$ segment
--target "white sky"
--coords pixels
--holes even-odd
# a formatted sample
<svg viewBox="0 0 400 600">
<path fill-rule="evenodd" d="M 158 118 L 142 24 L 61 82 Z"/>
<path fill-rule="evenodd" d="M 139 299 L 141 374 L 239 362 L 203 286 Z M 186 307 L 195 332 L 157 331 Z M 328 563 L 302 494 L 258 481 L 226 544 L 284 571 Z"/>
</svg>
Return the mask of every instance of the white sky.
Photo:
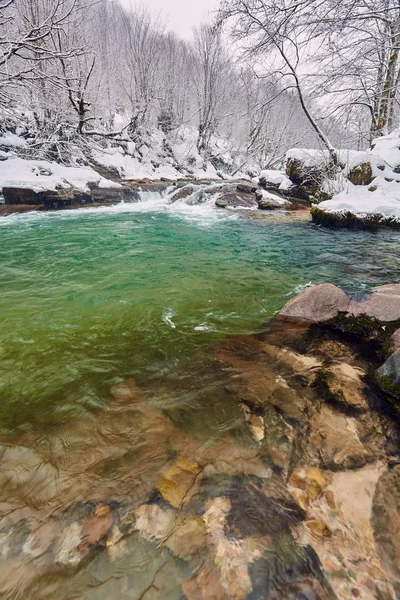
<svg viewBox="0 0 400 600">
<path fill-rule="evenodd" d="M 142 4 L 152 12 L 159 13 L 163 22 L 165 22 L 168 30 L 173 30 L 182 38 L 188 39 L 191 38 L 193 27 L 203 21 L 209 20 L 211 12 L 217 8 L 218 4 L 218 0 L 143 0 L 136 3 Z M 120 0 L 121 4 L 126 7 L 136 4 L 134 0 Z"/>
</svg>

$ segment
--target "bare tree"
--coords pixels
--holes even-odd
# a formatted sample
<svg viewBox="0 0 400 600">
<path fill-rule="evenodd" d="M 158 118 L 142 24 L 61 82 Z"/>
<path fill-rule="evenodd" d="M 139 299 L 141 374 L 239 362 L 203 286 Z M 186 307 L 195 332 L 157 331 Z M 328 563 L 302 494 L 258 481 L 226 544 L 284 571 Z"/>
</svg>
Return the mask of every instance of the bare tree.
<svg viewBox="0 0 400 600">
<path fill-rule="evenodd" d="M 321 94 L 325 93 L 337 99 L 333 104 L 336 110 L 356 111 L 360 109 L 367 112 L 370 122 L 369 131 L 371 140 L 393 129 L 400 77 L 400 3 L 395 0 L 336 0 L 334 11 L 318 6 L 313 17 L 315 27 L 328 33 L 319 53 L 323 75 L 315 78 L 321 85 L 315 89 Z"/>
<path fill-rule="evenodd" d="M 197 147 L 199 152 L 207 151 L 211 136 L 216 130 L 219 118 L 223 113 L 224 101 L 227 91 L 227 80 L 231 66 L 229 59 L 223 48 L 220 27 L 203 24 L 195 32 L 195 40 L 193 52 L 194 77 L 193 82 L 197 94 L 199 121 Z"/>
<path fill-rule="evenodd" d="M 61 51 L 54 48 L 53 36 L 62 33 L 74 17 L 80 6 L 78 0 L 41 0 L 35 3 L 28 0 L 7 0 L 0 5 L 0 101 L 4 104 L 11 102 L 13 90 L 19 86 L 33 84 L 42 81 L 46 76 L 44 65 L 57 59 L 77 56 L 84 50 L 81 43 L 74 46 L 68 45 Z"/>
<path fill-rule="evenodd" d="M 220 10 L 220 22 L 233 21 L 231 32 L 236 39 L 245 43 L 245 49 L 247 56 L 251 56 L 256 61 L 269 59 L 274 66 L 271 71 L 275 76 L 279 76 L 282 80 L 289 81 L 285 88 L 292 87 L 296 90 L 301 107 L 311 126 L 322 144 L 327 150 L 334 165 L 338 165 L 338 153 L 319 124 L 307 102 L 301 70 L 303 55 L 316 35 L 309 27 L 308 17 L 313 0 L 301 2 L 282 0 L 223 0 Z"/>
</svg>

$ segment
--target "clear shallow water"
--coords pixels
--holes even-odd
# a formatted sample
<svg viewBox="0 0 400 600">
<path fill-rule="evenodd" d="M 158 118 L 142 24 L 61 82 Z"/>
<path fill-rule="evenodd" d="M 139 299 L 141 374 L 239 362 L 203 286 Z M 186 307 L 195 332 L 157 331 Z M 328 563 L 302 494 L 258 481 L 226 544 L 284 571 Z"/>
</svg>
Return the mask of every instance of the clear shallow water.
<svg viewBox="0 0 400 600">
<path fill-rule="evenodd" d="M 352 291 L 400 280 L 400 239 L 397 232 L 383 231 L 376 233 L 323 230 L 306 222 L 286 221 L 283 215 L 223 211 L 204 206 L 171 205 L 151 198 L 143 203 L 107 208 L 19 215 L 0 219 L 0 560 L 0 596 L 8 600 L 173 600 L 205 598 L 243 599 L 331 598 L 311 591 L 325 581 L 312 549 L 291 535 L 304 516 L 285 487 L 285 456 L 289 455 L 294 432 L 293 415 L 285 422 L 279 404 L 310 402 L 308 411 L 317 404 L 312 387 L 279 362 L 268 340 L 262 351 L 257 340 L 247 336 L 216 344 L 231 334 L 256 332 L 297 292 L 310 283 L 330 281 Z M 350 593 L 353 598 L 354 558 L 358 543 L 355 537 L 340 550 L 351 557 Z M 265 398 L 261 413 L 246 411 L 246 399 Z M 269 591 L 283 586 L 279 596 L 269 596 Z M 367 569 L 360 558 L 360 582 Z M 330 552 L 336 554 L 337 539 L 333 537 Z M 333 512 L 331 530 L 337 530 Z M 293 583 L 300 594 L 293 596 Z"/>
<path fill-rule="evenodd" d="M 105 405 L 112 384 L 130 377 L 144 379 L 180 370 L 188 373 L 189 365 L 216 340 L 229 334 L 257 331 L 301 286 L 329 281 L 348 290 L 356 290 L 400 280 L 400 239 L 396 232 L 382 231 L 375 233 L 324 230 L 305 222 L 277 222 L 272 215 L 261 221 L 248 220 L 237 213 L 213 209 L 209 206 L 166 205 L 163 201 L 150 200 L 140 204 L 52 213 L 33 213 L 2 218 L 0 222 L 0 395 L 0 420 L 3 431 L 43 419 L 54 421 Z"/>
</svg>

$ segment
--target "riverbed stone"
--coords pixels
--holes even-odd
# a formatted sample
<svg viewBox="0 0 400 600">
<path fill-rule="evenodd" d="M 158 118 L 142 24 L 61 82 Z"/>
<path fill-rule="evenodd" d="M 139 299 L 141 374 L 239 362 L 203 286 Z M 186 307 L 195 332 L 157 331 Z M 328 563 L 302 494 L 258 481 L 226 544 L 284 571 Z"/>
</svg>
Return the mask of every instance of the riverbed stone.
<svg viewBox="0 0 400 600">
<path fill-rule="evenodd" d="M 384 472 L 378 481 L 376 491 L 373 497 L 373 509 L 372 523 L 374 530 L 374 535 L 379 555 L 392 582 L 398 595 L 400 594 L 400 465 L 397 465 L 392 468 Z"/>
<path fill-rule="evenodd" d="M 164 475 L 157 488 L 165 500 L 173 506 L 177 508 L 181 507 L 188 503 L 197 490 L 201 479 L 201 470 L 199 466 L 196 462 L 188 460 L 184 458 L 180 458 L 165 471 Z"/>
<path fill-rule="evenodd" d="M 365 375 L 364 371 L 345 362 L 341 362 L 331 365 L 326 371 L 327 376 L 326 381 L 329 391 L 337 402 L 342 403 L 346 406 L 357 410 L 364 411 L 368 410 L 368 403 L 366 397 L 366 386 L 362 379 Z"/>
<path fill-rule="evenodd" d="M 309 440 L 309 446 L 311 454 L 314 455 L 316 463 L 326 468 L 331 468 L 335 470 L 339 468 L 346 469 L 360 467 L 366 464 L 369 456 L 368 452 L 360 440 L 357 428 L 357 420 L 346 416 L 334 410 L 327 405 L 323 405 L 320 412 L 316 413 L 312 419 L 310 424 L 311 430 Z"/>
</svg>

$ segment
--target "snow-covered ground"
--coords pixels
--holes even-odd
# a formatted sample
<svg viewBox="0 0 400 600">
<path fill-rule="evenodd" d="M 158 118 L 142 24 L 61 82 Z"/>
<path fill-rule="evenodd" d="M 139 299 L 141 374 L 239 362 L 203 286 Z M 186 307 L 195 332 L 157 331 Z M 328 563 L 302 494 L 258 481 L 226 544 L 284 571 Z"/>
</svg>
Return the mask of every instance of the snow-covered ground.
<svg viewBox="0 0 400 600">
<path fill-rule="evenodd" d="M 89 184 L 95 185 L 101 188 L 120 187 L 119 184 L 108 180 L 101 176 L 90 167 L 69 167 L 53 162 L 38 160 L 28 160 L 13 156 L 8 157 L 3 151 L 0 155 L 0 189 L 7 187 L 29 189 L 35 192 L 62 190 L 67 190 L 73 188 L 82 192 L 89 192 L 88 188 Z"/>
<path fill-rule="evenodd" d="M 62 189 L 72 187 L 84 191 L 89 183 L 104 185 L 102 178 L 88 165 L 92 165 L 95 169 L 99 167 L 117 172 L 122 179 L 138 180 L 143 179 L 158 180 L 162 178 L 173 180 L 183 178 L 220 180 L 234 178 L 249 178 L 248 172 L 254 174 L 258 170 L 250 158 L 242 155 L 239 149 L 232 147 L 232 141 L 214 135 L 211 141 L 210 150 L 205 157 L 197 149 L 197 131 L 194 127 L 183 126 L 167 136 L 159 129 L 150 130 L 137 141 L 133 141 L 126 131 L 116 139 L 101 136 L 88 138 L 75 136 L 63 146 L 63 141 L 58 138 L 54 140 L 60 150 L 60 164 L 47 161 L 46 148 L 52 149 L 52 143 L 43 141 L 25 125 L 10 131 L 6 130 L 0 133 L 0 187 L 12 187 L 29 188 L 35 191 Z M 126 126 L 125 120 L 114 124 L 116 128 Z"/>
</svg>

